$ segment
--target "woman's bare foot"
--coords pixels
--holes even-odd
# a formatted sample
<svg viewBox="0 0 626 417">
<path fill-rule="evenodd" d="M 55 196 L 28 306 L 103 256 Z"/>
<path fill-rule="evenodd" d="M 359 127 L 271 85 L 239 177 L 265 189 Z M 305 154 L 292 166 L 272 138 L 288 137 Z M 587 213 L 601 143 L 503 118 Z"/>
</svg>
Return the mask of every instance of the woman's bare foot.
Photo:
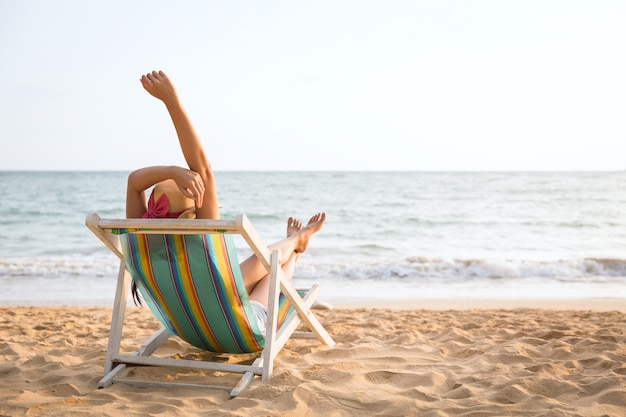
<svg viewBox="0 0 626 417">
<path fill-rule="evenodd" d="M 298 232 L 303 228 L 302 222 L 300 220 L 290 217 L 288 218 L 286 236 L 289 237 Z"/>
<path fill-rule="evenodd" d="M 326 214 L 322 212 L 315 215 L 311 217 L 307 225 L 293 235 L 298 240 L 295 251 L 297 253 L 303 253 L 306 249 L 310 240 L 311 236 L 321 230 L 322 226 L 326 219 Z"/>
</svg>

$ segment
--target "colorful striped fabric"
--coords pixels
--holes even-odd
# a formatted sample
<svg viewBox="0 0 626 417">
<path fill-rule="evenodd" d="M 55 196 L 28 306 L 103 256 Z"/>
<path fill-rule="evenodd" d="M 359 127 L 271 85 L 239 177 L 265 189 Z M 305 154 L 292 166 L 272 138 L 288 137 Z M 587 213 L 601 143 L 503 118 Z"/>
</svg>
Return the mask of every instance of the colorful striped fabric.
<svg viewBox="0 0 626 417">
<path fill-rule="evenodd" d="M 204 350 L 221 353 L 248 353 L 261 351 L 264 346 L 264 338 L 249 303 L 242 277 L 232 236 L 221 234 L 196 235 L 150 234 L 128 233 L 120 237 L 126 266 L 144 299 L 154 314 L 171 333 Z M 282 296 L 279 311 L 279 325 L 293 310 Z"/>
</svg>

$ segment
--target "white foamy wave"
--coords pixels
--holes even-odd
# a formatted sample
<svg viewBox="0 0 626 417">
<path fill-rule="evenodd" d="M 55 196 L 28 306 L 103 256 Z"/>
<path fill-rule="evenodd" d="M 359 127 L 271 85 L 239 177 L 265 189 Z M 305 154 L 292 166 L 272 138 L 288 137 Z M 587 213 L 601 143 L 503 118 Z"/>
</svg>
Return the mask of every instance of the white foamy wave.
<svg viewBox="0 0 626 417">
<path fill-rule="evenodd" d="M 298 276 L 310 277 L 322 275 L 329 278 L 344 279 L 364 279 L 375 280 L 392 278 L 423 281 L 427 280 L 456 281 L 479 279 L 499 280 L 531 278 L 576 281 L 609 280 L 613 278 L 626 278 L 626 259 L 596 259 L 592 258 L 548 261 L 525 260 L 473 259 L 448 259 L 417 256 L 407 258 L 402 261 L 390 260 L 351 262 L 326 262 L 322 259 L 309 258 L 298 265 Z M 88 256 L 60 256 L 0 259 L 0 277 L 28 277 L 49 278 L 80 277 L 93 278 L 117 276 L 118 262 L 112 255 L 95 253 Z"/>
<path fill-rule="evenodd" d="M 0 277 L 8 277 L 17 278 L 21 277 L 54 278 L 62 278 L 83 277 L 87 278 L 110 277 L 116 277 L 119 263 L 111 256 L 95 254 L 91 256 L 82 256 L 74 255 L 42 257 L 16 258 L 8 258 L 0 259 Z"/>
<path fill-rule="evenodd" d="M 298 273 L 308 278 L 322 274 L 328 277 L 375 280 L 386 279 L 400 279 L 410 281 L 437 281 L 444 282 L 482 279 L 495 280 L 522 279 L 527 278 L 576 282 L 583 281 L 590 282 L 597 281 L 626 280 L 626 260 L 618 259 L 579 259 L 546 261 L 524 260 L 470 259 L 446 259 L 422 257 L 410 257 L 403 261 L 346 263 L 341 265 L 333 264 L 306 264 L 299 267 Z"/>
<path fill-rule="evenodd" d="M 455 260 L 434 259 L 422 257 L 413 257 L 407 259 L 405 266 L 408 270 L 417 272 L 419 276 L 425 276 L 446 278 L 452 276 L 460 278 L 492 278 L 496 279 L 534 277 L 571 279 L 595 277 L 626 277 L 626 260 L 612 259 L 581 259 L 546 261 L 522 260 L 506 260 L 484 259 Z"/>
<path fill-rule="evenodd" d="M 358 298 L 385 298 L 420 297 L 443 298 L 480 297 L 513 298 L 562 297 L 585 298 L 626 297 L 626 259 L 589 259 L 546 261 L 469 259 L 465 260 L 413 257 L 400 261 L 388 260 L 372 262 L 339 262 L 317 257 L 303 258 L 296 269 L 297 283 L 322 283 L 327 299 Z M 104 253 L 85 256 L 67 256 L 0 259 L 0 287 L 2 291 L 0 305 L 23 304 L 51 304 L 110 305 L 113 296 L 119 263 L 113 255 Z"/>
</svg>

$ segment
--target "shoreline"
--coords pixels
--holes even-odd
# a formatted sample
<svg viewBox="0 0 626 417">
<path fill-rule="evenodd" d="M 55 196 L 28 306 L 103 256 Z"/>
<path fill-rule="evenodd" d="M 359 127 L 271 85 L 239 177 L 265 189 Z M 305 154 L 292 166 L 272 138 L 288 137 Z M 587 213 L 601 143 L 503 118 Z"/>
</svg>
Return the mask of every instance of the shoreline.
<svg viewBox="0 0 626 417">
<path fill-rule="evenodd" d="M 418 298 L 396 299 L 382 298 L 378 299 L 366 298 L 352 300 L 324 299 L 320 300 L 336 310 L 369 309 L 383 309 L 403 311 L 430 310 L 434 311 L 457 310 L 504 310 L 527 309 L 554 310 L 584 310 L 604 312 L 609 311 L 615 311 L 626 312 L 626 298 L 522 298 L 517 299 L 507 298 Z M 66 300 L 62 302 L 55 300 L 0 300 L 0 309 L 14 307 L 30 307 L 53 308 L 61 307 L 74 308 L 97 308 L 112 309 L 112 300 Z M 129 300 L 127 306 L 133 308 L 134 304 Z"/>
<path fill-rule="evenodd" d="M 473 298 L 426 298 L 422 299 L 375 299 L 347 301 L 337 301 L 331 304 L 337 309 L 356 309 L 371 308 L 397 310 L 430 310 L 434 311 L 455 310 L 504 310 L 527 309 L 556 310 L 580 310 L 603 311 L 615 311 L 626 312 L 626 299 L 616 298 L 563 299 L 528 299 L 522 298 L 518 299 L 500 298 L 479 299 Z"/>
</svg>

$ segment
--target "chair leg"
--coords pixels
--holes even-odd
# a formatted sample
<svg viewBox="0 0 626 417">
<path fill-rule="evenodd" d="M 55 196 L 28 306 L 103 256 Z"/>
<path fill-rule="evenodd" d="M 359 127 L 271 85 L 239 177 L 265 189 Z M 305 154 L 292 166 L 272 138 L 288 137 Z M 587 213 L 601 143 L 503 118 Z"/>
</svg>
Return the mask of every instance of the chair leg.
<svg viewBox="0 0 626 417">
<path fill-rule="evenodd" d="M 307 326 L 316 336 L 320 342 L 330 347 L 335 345 L 334 341 L 310 309 L 304 302 L 300 296 L 290 283 L 281 279 L 280 282 L 280 288 L 281 290 L 293 305 L 301 319 L 305 322 Z"/>
<path fill-rule="evenodd" d="M 135 354 L 137 356 L 149 356 L 168 339 L 172 335 L 163 327 L 162 327 L 143 343 L 139 349 Z M 99 388 L 105 388 L 111 386 L 117 377 L 121 376 L 124 372 L 128 370 L 128 366 L 123 363 L 117 363 L 112 369 L 105 373 L 105 375 L 99 382 Z"/>
<path fill-rule="evenodd" d="M 250 371 L 245 373 L 241 378 L 239 382 L 233 389 L 230 393 L 231 397 L 235 397 L 240 394 L 243 390 L 247 388 L 250 383 L 252 382 L 255 377 L 255 373 Z M 258 358 L 253 362 L 252 366 L 259 366 L 261 362 L 262 358 Z"/>
<path fill-rule="evenodd" d="M 270 284 L 268 301 L 267 318 L 265 340 L 265 346 L 262 353 L 263 366 L 262 381 L 265 382 L 269 380 L 273 372 L 273 362 L 276 352 L 277 325 L 280 291 L 279 280 L 283 273 L 280 267 L 280 250 L 274 250 L 270 256 Z"/>
<path fill-rule="evenodd" d="M 117 364 L 110 372 L 106 373 L 104 377 L 99 381 L 98 386 L 100 388 L 106 388 L 110 387 L 113 383 L 114 379 L 122 373 L 127 370 L 127 366 L 124 364 Z"/>
<path fill-rule="evenodd" d="M 130 276 L 126 270 L 124 262 L 121 260 L 119 271 L 111 323 L 107 352 L 105 361 L 104 374 L 106 375 L 112 370 L 113 366 L 112 356 L 118 353 L 120 348 L 122 332 L 126 308 L 126 297 L 128 293 L 128 288 L 130 281 Z"/>
</svg>

